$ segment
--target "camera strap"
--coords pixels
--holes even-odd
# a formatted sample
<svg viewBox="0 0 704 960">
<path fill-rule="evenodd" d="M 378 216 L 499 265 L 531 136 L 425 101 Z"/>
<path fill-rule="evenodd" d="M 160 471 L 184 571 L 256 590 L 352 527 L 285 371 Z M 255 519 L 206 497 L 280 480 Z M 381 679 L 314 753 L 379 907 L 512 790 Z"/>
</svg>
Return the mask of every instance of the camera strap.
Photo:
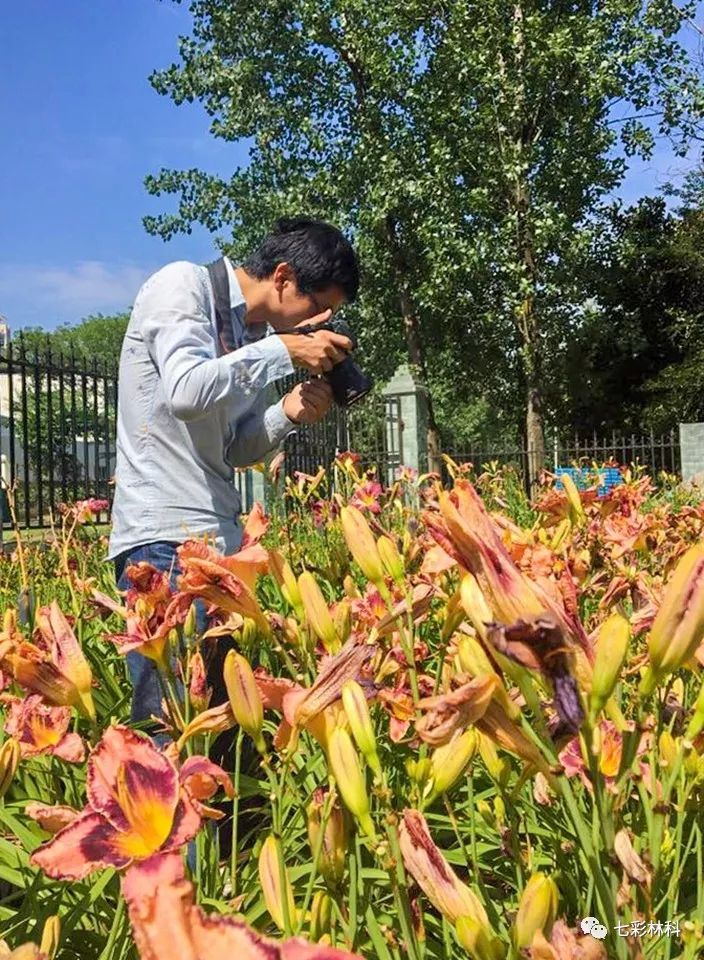
<svg viewBox="0 0 704 960">
<path fill-rule="evenodd" d="M 213 291 L 215 312 L 216 326 L 220 345 L 224 353 L 232 352 L 238 346 L 234 339 L 234 333 L 231 318 L 230 295 L 229 282 L 224 258 L 220 258 L 207 266 Z"/>
</svg>

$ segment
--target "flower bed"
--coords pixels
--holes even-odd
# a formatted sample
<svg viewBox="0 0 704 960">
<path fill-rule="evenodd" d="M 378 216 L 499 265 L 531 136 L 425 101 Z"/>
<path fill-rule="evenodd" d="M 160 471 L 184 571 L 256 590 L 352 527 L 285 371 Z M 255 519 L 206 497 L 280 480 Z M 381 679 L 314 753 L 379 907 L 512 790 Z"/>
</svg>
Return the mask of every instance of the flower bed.
<svg viewBox="0 0 704 960">
<path fill-rule="evenodd" d="M 131 589 L 120 597 L 86 503 L 65 510 L 48 550 L 22 545 L 0 562 L 3 620 L 0 654 L 4 731 L 0 754 L 0 935 L 9 957 L 227 960 L 239 950 L 244 960 L 342 960 L 346 957 L 583 960 L 611 957 L 696 957 L 704 945 L 704 850 L 701 821 L 704 775 L 704 541 L 704 502 L 670 482 L 656 491 L 649 477 L 628 472 L 606 496 L 548 481 L 535 503 L 528 503 L 512 475 L 449 464 L 452 489 L 406 470 L 391 488 L 382 488 L 348 453 L 327 472 L 290 479 L 270 518 L 257 506 L 247 520 L 242 550 L 229 558 L 196 541 L 180 547 L 178 582 L 144 563 L 130 568 Z M 165 712 L 154 739 L 128 724 L 130 696 L 123 654 L 133 649 L 154 660 L 162 676 Z M 228 700 L 213 705 L 204 667 L 225 636 L 236 640 L 223 665 Z M 205 604 L 211 617 L 205 634 L 196 629 L 195 603 Z"/>
</svg>

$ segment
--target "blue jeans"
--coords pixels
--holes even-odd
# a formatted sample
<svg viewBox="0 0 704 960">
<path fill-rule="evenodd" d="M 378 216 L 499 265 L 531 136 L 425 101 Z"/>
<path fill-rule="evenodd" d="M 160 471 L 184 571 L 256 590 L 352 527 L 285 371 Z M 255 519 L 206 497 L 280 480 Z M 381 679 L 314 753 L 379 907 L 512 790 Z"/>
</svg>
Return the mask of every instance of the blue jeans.
<svg viewBox="0 0 704 960">
<path fill-rule="evenodd" d="M 155 663 L 136 651 L 130 651 L 126 656 L 127 665 L 133 688 L 133 696 L 130 719 L 132 723 L 142 723 L 154 716 L 161 717 L 163 693 Z M 169 572 L 172 589 L 176 587 L 176 579 L 179 573 L 176 550 L 179 543 L 162 541 L 141 546 L 120 555 L 114 561 L 116 581 L 119 590 L 127 590 L 131 585 L 126 575 L 126 568 L 141 561 L 150 562 L 157 570 Z M 206 619 L 204 610 L 197 610 L 197 626 L 199 630 L 205 629 Z M 202 622 L 198 623 L 199 616 Z"/>
<path fill-rule="evenodd" d="M 132 650 L 126 657 L 128 669 L 133 688 L 133 699 L 131 709 L 131 723 L 147 723 L 151 716 L 162 717 L 161 705 L 163 694 L 155 662 Z M 171 586 L 175 589 L 179 570 L 177 556 L 178 542 L 161 541 L 140 546 L 120 555 L 114 560 L 115 572 L 118 589 L 125 590 L 131 586 L 125 572 L 127 567 L 141 561 L 149 562 L 158 570 L 169 572 Z M 235 646 L 231 638 L 222 637 L 211 643 L 203 651 L 208 683 L 212 689 L 211 706 L 222 704 L 227 700 L 227 693 L 223 678 L 224 659 L 228 651 Z M 196 616 L 196 633 L 200 636 L 207 629 L 208 623 L 205 603 L 199 599 L 195 604 Z M 222 747 L 226 746 L 226 738 L 221 737 Z"/>
</svg>

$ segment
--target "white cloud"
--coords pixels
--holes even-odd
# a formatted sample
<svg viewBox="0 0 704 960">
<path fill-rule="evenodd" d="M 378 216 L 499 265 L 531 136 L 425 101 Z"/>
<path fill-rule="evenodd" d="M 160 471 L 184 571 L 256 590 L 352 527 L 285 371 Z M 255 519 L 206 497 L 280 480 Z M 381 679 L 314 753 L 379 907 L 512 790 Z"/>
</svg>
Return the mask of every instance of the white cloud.
<svg viewBox="0 0 704 960">
<path fill-rule="evenodd" d="M 127 309 L 132 303 L 142 283 L 155 268 L 142 266 L 133 263 L 109 264 L 101 261 L 87 260 L 64 266 L 0 263 L 0 312 L 10 314 L 8 307 L 12 304 L 18 321 L 22 314 L 30 316 L 40 312 L 59 317 L 71 316 L 76 320 L 91 313 L 108 313 Z"/>
</svg>

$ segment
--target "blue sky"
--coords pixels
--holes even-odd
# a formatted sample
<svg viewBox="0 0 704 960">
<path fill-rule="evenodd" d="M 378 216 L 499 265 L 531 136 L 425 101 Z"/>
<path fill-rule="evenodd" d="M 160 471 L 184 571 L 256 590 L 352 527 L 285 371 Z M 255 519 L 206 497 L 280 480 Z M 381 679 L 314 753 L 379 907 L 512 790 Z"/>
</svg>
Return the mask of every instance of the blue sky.
<svg viewBox="0 0 704 960">
<path fill-rule="evenodd" d="M 60 322 L 75 322 L 89 313 L 108 313 L 128 307 L 144 277 L 167 261 L 184 258 L 206 263 L 215 252 L 211 237 L 202 229 L 166 243 L 145 233 L 141 220 L 145 214 L 161 212 L 171 201 L 147 196 L 143 183 L 145 175 L 162 167 L 199 168 L 226 176 L 247 158 L 243 147 L 215 140 L 208 133 L 208 117 L 198 104 L 177 106 L 151 89 L 147 79 L 152 70 L 176 60 L 178 35 L 190 33 L 188 6 L 160 0 L 24 0 L 20 3 L 5 3 L 0 18 L 0 46 L 3 77 L 0 95 L 0 310 L 14 329 L 35 324 L 50 329 Z M 620 194 L 628 201 L 657 190 L 667 179 L 676 179 L 692 165 L 673 156 L 666 142 L 660 142 L 651 162 L 635 164 Z"/>
</svg>

